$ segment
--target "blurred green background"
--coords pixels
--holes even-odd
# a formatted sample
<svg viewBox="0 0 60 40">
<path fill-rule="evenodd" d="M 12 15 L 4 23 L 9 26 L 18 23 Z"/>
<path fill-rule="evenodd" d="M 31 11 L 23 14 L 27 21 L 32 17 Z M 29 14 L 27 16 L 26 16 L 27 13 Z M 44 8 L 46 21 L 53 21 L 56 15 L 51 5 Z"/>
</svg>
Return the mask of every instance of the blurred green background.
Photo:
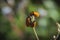
<svg viewBox="0 0 60 40">
<path fill-rule="evenodd" d="M 36 38 L 34 34 L 33 29 L 31 27 L 28 27 L 25 25 L 25 22 L 26 22 L 26 17 L 30 14 L 30 12 L 32 12 L 32 11 L 37 11 L 37 12 L 40 12 L 40 10 L 45 10 L 47 13 L 43 12 L 43 14 L 41 15 L 42 17 L 41 17 L 37 19 L 38 26 L 36 28 L 37 33 L 40 40 L 53 40 L 53 35 L 57 35 L 58 32 L 57 30 L 58 29 L 56 24 L 56 22 L 59 22 L 60 23 L 60 4 L 58 0 L 14 0 L 14 5 L 12 5 L 8 3 L 9 2 L 9 0 L 8 1 L 7 0 L 1 0 L 1 2 L 0 2 L 0 40 L 36 40 Z M 23 34 L 24 34 L 24 38 L 21 38 L 21 37 L 17 36 L 17 34 L 14 31 L 12 31 L 12 28 L 11 25 L 10 25 L 11 23 L 4 16 L 1 9 L 7 5 L 11 6 L 12 9 L 13 9 L 13 12 L 14 12 L 14 18 L 15 18 L 15 22 L 18 26 L 17 27 L 23 31 Z M 11 0 L 12 1 L 12 0 Z M 13 4 L 13 3 L 12 3 Z M 43 16 L 42 15 L 43 15 Z"/>
</svg>

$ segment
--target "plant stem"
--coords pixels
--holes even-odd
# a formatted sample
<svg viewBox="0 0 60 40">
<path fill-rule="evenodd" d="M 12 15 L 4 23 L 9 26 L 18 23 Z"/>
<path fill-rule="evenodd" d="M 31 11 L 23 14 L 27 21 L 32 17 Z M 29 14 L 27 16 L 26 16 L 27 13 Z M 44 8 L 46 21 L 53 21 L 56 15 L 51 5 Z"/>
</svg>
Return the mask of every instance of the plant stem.
<svg viewBox="0 0 60 40">
<path fill-rule="evenodd" d="M 38 36 L 36 32 L 35 27 L 33 27 L 33 30 L 37 39 L 38 40 L 39 40 Z"/>
</svg>

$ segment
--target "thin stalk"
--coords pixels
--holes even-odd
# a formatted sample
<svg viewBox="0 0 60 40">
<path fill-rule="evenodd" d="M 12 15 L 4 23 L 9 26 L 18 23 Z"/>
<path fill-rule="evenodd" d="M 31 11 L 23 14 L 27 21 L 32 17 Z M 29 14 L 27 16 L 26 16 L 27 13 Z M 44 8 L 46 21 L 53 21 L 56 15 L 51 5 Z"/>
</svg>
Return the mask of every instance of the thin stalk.
<svg viewBox="0 0 60 40">
<path fill-rule="evenodd" d="M 58 38 L 60 30 L 58 30 L 60 28 L 60 24 L 57 22 L 56 22 L 58 29 L 57 29 L 58 33 L 56 39 Z"/>
<path fill-rule="evenodd" d="M 33 27 L 33 30 L 37 39 L 38 40 L 39 40 L 37 33 L 35 29 L 35 27 Z"/>
</svg>

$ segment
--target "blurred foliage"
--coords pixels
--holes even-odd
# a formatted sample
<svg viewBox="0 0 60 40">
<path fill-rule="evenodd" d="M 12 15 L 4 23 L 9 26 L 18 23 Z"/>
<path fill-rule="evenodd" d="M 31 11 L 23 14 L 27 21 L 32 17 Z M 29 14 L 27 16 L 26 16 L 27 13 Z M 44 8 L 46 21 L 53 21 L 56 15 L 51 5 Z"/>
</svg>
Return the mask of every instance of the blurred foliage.
<svg viewBox="0 0 60 40">
<path fill-rule="evenodd" d="M 25 21 L 27 16 L 28 16 L 31 11 L 37 11 L 38 10 L 38 8 L 41 8 L 41 7 L 45 9 L 47 9 L 48 13 L 47 17 L 39 18 L 37 22 L 38 22 L 38 26 L 36 27 L 36 30 L 39 37 L 41 40 L 45 40 L 46 39 L 46 40 L 50 40 L 48 38 L 50 38 L 51 36 L 53 36 L 53 35 L 57 35 L 57 26 L 56 26 L 56 21 L 60 22 L 60 18 L 59 18 L 60 17 L 60 8 L 59 7 L 54 7 L 55 4 L 53 4 L 54 2 L 51 1 L 50 2 L 45 2 L 42 4 L 40 5 L 35 4 L 36 2 L 35 1 L 39 2 L 37 0 L 34 0 L 28 4 L 29 4 L 24 13 L 23 10 L 20 9 L 18 12 L 16 12 L 17 16 L 15 18 L 16 23 L 21 30 L 24 30 L 25 33 L 25 38 L 26 40 L 36 40 L 33 30 L 31 27 L 25 27 Z M 9 21 L 4 18 L 4 16 L 2 14 L 0 9 L 0 33 L 2 33 L 2 36 L 4 33 L 6 33 L 5 37 L 6 36 L 6 40 L 19 40 L 20 38 L 11 30 L 11 25 L 10 24 Z M 18 4 L 18 1 L 16 0 L 17 2 L 16 2 L 17 4 L 16 5 Z M 49 5 L 49 4 L 51 4 Z M 53 7 L 51 8 L 51 7 Z M 42 3 L 42 2 L 41 2 Z M 40 4 L 40 3 L 39 3 Z M 45 4 L 44 3 L 45 3 Z M 1 34 L 0 35 L 1 35 Z"/>
</svg>

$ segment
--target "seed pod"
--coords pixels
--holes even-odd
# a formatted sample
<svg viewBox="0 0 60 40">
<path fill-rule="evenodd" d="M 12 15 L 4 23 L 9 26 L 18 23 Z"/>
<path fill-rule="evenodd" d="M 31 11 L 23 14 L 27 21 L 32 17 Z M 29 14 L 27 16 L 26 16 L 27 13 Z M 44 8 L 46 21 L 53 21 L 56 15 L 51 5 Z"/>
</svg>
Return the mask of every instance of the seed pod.
<svg viewBox="0 0 60 40">
<path fill-rule="evenodd" d="M 34 11 L 29 14 L 31 15 L 26 18 L 26 26 L 35 27 L 37 25 L 35 20 L 37 20 L 35 18 L 40 16 L 38 12 L 34 12 Z"/>
<path fill-rule="evenodd" d="M 30 26 L 30 18 L 28 16 L 26 19 L 26 26 Z"/>
</svg>

